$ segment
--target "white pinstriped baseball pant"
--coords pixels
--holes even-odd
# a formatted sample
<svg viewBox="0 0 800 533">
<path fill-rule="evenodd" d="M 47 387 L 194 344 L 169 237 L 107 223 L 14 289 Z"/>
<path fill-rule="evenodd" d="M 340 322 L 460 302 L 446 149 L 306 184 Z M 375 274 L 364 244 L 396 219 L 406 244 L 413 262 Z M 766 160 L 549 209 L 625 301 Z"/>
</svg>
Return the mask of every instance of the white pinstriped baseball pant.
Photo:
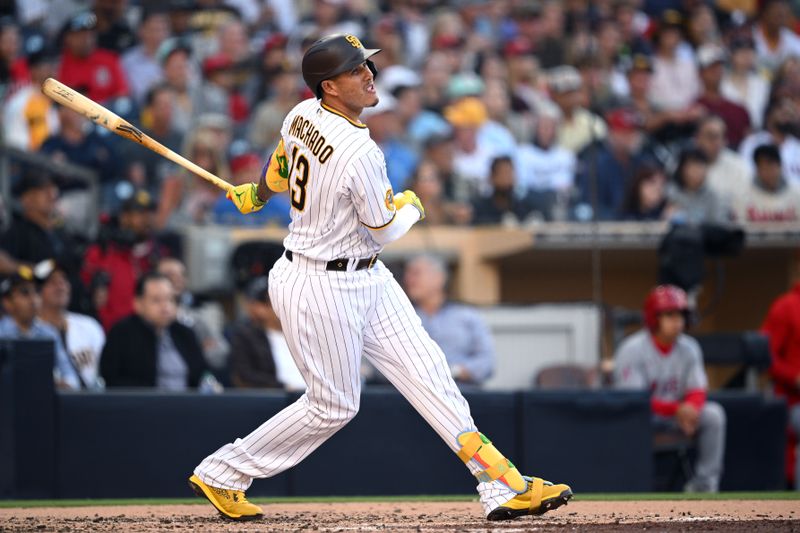
<svg viewBox="0 0 800 533">
<path fill-rule="evenodd" d="M 360 408 L 360 365 L 362 353 L 397 388 L 454 452 L 458 451 L 457 435 L 463 432 L 476 430 L 468 405 L 452 378 L 444 354 L 423 328 L 410 302 L 389 270 L 379 261 L 370 269 L 326 272 L 324 263 L 312 262 L 295 253 L 292 262 L 281 256 L 269 274 L 270 300 L 280 320 L 293 357 L 308 386 L 305 394 L 248 435 L 223 446 L 200 463 L 194 472 L 206 484 L 221 488 L 246 491 L 254 478 L 271 477 L 296 465 L 354 417 Z M 496 481 L 477 485 L 486 513 L 515 495 L 504 485 Z M 474 473 L 481 468 L 471 460 L 467 467 Z"/>
</svg>

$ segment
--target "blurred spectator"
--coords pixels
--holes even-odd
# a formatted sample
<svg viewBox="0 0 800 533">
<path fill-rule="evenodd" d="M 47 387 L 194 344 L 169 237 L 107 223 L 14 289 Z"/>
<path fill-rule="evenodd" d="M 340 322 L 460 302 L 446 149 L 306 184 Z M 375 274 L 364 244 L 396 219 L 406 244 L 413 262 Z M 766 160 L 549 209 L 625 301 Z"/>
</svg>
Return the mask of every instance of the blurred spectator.
<svg viewBox="0 0 800 533">
<path fill-rule="evenodd" d="M 9 146 L 28 151 L 37 151 L 46 138 L 57 133 L 59 126 L 58 117 L 53 101 L 41 93 L 41 85 L 46 79 L 55 75 L 55 57 L 44 36 L 35 34 L 25 40 L 25 49 L 30 77 L 29 83 L 22 85 L 8 100 L 3 107 L 3 140 Z"/>
<path fill-rule="evenodd" d="M 766 79 L 756 71 L 756 58 L 753 40 L 748 36 L 733 39 L 730 48 L 731 52 L 730 67 L 723 77 L 720 89 L 722 96 L 733 102 L 745 107 L 748 111 L 752 126 L 757 129 L 761 128 L 765 109 L 769 96 L 770 86 Z"/>
<path fill-rule="evenodd" d="M 59 192 L 55 183 L 49 175 L 38 171 L 30 170 L 18 180 L 12 191 L 17 199 L 20 209 L 13 212 L 10 225 L 0 237 L 0 274 L 9 274 L 15 272 L 23 265 L 32 266 L 47 259 L 54 258 L 70 263 L 72 255 L 76 253 L 75 244 L 69 234 L 60 227 L 56 207 L 56 202 Z"/>
<path fill-rule="evenodd" d="M 459 180 L 463 180 L 464 184 L 471 194 L 488 190 L 488 182 L 491 160 L 497 155 L 489 147 L 479 142 L 478 134 L 480 127 L 484 125 L 489 118 L 485 106 L 477 97 L 465 97 L 444 109 L 444 116 L 454 129 L 454 140 L 453 169 Z"/>
<path fill-rule="evenodd" d="M 508 156 L 501 156 L 492 160 L 490 175 L 491 193 L 475 199 L 473 203 L 473 215 L 472 222 L 477 225 L 500 224 L 507 226 L 516 226 L 528 222 L 530 218 L 538 215 L 541 219 L 551 220 L 552 216 L 552 211 L 555 195 L 554 191 L 537 191 L 524 189 L 516 186 L 515 170 L 513 160 Z"/>
<path fill-rule="evenodd" d="M 97 19 L 97 42 L 99 47 L 121 55 L 136 43 L 136 35 L 126 18 L 129 0 L 93 0 L 93 12 Z"/>
<path fill-rule="evenodd" d="M 572 190 L 576 168 L 576 158 L 574 153 L 559 145 L 555 140 L 559 125 L 559 118 L 556 113 L 543 114 L 537 117 L 534 137 L 532 144 L 522 144 L 517 151 L 515 160 L 519 185 L 526 190 L 545 191 L 554 191 L 565 200 Z"/>
<path fill-rule="evenodd" d="M 11 16 L 0 17 L 0 96 L 5 99 L 12 94 L 17 86 L 28 82 L 29 74 L 25 57 L 20 54 L 22 46 L 20 45 L 21 41 L 20 30 L 17 23 Z"/>
<path fill-rule="evenodd" d="M 650 96 L 653 103 L 661 109 L 672 111 L 679 111 L 687 109 L 696 99 L 701 91 L 696 68 L 692 58 L 677 53 L 683 37 L 683 17 L 676 10 L 668 10 L 663 13 L 654 37 L 655 51 L 653 62 L 654 73 L 650 90 Z"/>
<path fill-rule="evenodd" d="M 248 284 L 244 293 L 246 318 L 232 324 L 230 329 L 232 382 L 238 388 L 286 388 L 290 390 L 305 390 L 305 383 L 291 355 L 278 318 L 270 303 L 267 277 L 257 277 Z"/>
<path fill-rule="evenodd" d="M 228 114 L 231 109 L 231 96 L 234 86 L 234 63 L 224 55 L 213 55 L 204 60 L 202 66 L 204 81 L 201 89 L 197 94 L 197 98 L 193 105 L 193 110 L 197 115 L 207 113 Z"/>
<path fill-rule="evenodd" d="M 199 386 L 201 378 L 208 370 L 199 341 L 192 330 L 176 320 L 175 290 L 166 276 L 156 273 L 147 273 L 137 280 L 135 290 L 135 313 L 119 321 L 110 329 L 101 357 L 100 368 L 107 387 L 154 387 L 166 391 L 181 391 Z"/>
<path fill-rule="evenodd" d="M 229 347 L 221 332 L 220 326 L 223 320 L 223 314 L 220 306 L 212 303 L 202 303 L 188 289 L 187 284 L 186 267 L 180 259 L 169 257 L 165 257 L 158 260 L 156 271 L 169 279 L 175 291 L 177 308 L 176 313 L 177 321 L 193 330 L 202 347 L 205 358 L 209 366 L 217 370 L 224 368 L 228 363 Z"/>
<path fill-rule="evenodd" d="M 800 186 L 800 138 L 800 110 L 788 99 L 772 100 L 765 111 L 764 130 L 752 134 L 745 138 L 738 151 L 747 164 L 751 166 L 751 172 L 754 172 L 753 163 L 753 154 L 757 147 L 766 144 L 774 144 L 779 147 L 783 169 L 783 177 L 790 183 Z"/>
<path fill-rule="evenodd" d="M 218 48 L 217 53 L 228 59 L 234 64 L 241 63 L 247 59 L 250 54 L 247 28 L 239 18 L 232 18 L 218 27 L 217 34 Z"/>
<path fill-rule="evenodd" d="M 491 332 L 477 310 L 469 306 L 449 301 L 446 292 L 448 276 L 445 264 L 438 258 L 431 256 L 420 256 L 406 263 L 404 274 L 404 283 L 405 289 L 417 312 L 426 331 L 443 351 L 451 370 L 454 380 L 460 385 L 480 385 L 492 375 L 495 365 L 495 356 Z"/>
<path fill-rule="evenodd" d="M 212 208 L 212 218 L 214 223 L 226 225 L 251 226 L 262 226 L 270 224 L 275 224 L 286 227 L 291 222 L 290 211 L 289 193 L 275 194 L 262 209 L 254 213 L 243 216 L 231 201 L 224 196 L 218 198 Z M 231 184 L 238 185 L 258 181 L 262 168 L 262 161 L 258 154 L 245 148 L 241 153 L 231 154 Z M 238 147 L 242 141 L 235 141 L 232 146 L 232 153 L 234 147 Z"/>
<path fill-rule="evenodd" d="M 85 285 L 96 289 L 93 298 L 100 322 L 107 332 L 118 320 L 132 313 L 134 306 L 134 295 L 137 277 L 154 269 L 158 258 L 166 252 L 157 245 L 153 232 L 155 205 L 150 194 L 142 189 L 136 191 L 122 203 L 115 221 L 105 226 L 96 243 L 88 248 L 84 257 L 81 276 Z"/>
<path fill-rule="evenodd" d="M 593 143 L 605 139 L 607 134 L 607 128 L 604 120 L 582 106 L 583 97 L 583 82 L 579 72 L 574 67 L 565 65 L 554 69 L 549 74 L 549 85 L 552 92 L 553 101 L 557 104 L 562 116 L 558 137 L 558 144 L 576 154 L 580 153 L 584 148 Z"/>
<path fill-rule="evenodd" d="M 618 218 L 626 190 L 636 171 L 645 159 L 642 153 L 643 136 L 639 118 L 631 109 L 614 109 L 606 115 L 610 130 L 606 141 L 587 148 L 581 155 L 576 176 L 576 204 L 573 216 L 579 221 L 600 220 L 613 220 Z"/>
<path fill-rule="evenodd" d="M 460 178 L 455 169 L 455 144 L 452 135 L 444 134 L 442 135 L 433 135 L 425 139 L 423 156 L 420 161 L 430 161 L 435 166 L 442 185 L 443 197 L 448 200 L 454 200 L 467 203 L 470 199 L 470 192 L 467 181 Z"/>
<path fill-rule="evenodd" d="M 258 56 L 254 74 L 247 85 L 246 93 L 249 101 L 253 107 L 259 107 L 276 96 L 279 84 L 273 78 L 294 70 L 287 54 L 286 48 L 288 40 L 283 33 L 275 33 L 265 40 L 261 52 Z M 297 73 L 295 73 L 294 83 L 295 99 L 299 100 L 299 94 L 300 88 L 297 81 Z"/>
<path fill-rule="evenodd" d="M 786 0 L 764 0 L 759 3 L 757 20 L 753 27 L 753 39 L 755 43 L 755 50 L 760 64 L 767 69 L 774 71 L 788 57 L 800 55 L 800 38 L 788 26 L 793 19 L 790 3 Z"/>
<path fill-rule="evenodd" d="M 712 5 L 702 2 L 697 2 L 690 5 L 687 19 L 686 30 L 687 41 L 691 45 L 693 49 L 698 50 L 702 47 L 719 43 L 722 36 L 717 22 L 717 18 Z"/>
<path fill-rule="evenodd" d="M 388 179 L 394 191 L 402 190 L 403 185 L 409 181 L 417 164 L 418 159 L 416 154 L 410 146 L 402 140 L 399 119 L 396 108 L 397 102 L 395 98 L 388 94 L 379 94 L 379 101 L 377 106 L 365 108 L 361 115 L 362 119 L 369 128 L 371 138 L 378 144 L 384 155 Z"/>
<path fill-rule="evenodd" d="M 33 271 L 27 267 L 22 267 L 0 282 L 0 295 L 5 316 L 0 317 L 0 339 L 21 340 L 51 340 L 54 344 L 54 365 L 53 374 L 55 383 L 58 388 L 69 389 L 79 389 L 81 385 L 78 375 L 72 365 L 64 347 L 60 336 L 54 328 L 37 317 L 38 312 L 41 302 L 34 280 Z"/>
<path fill-rule="evenodd" d="M 800 190 L 797 185 L 789 183 L 783 176 L 780 151 L 773 145 L 762 145 L 757 148 L 753 154 L 756 170 L 755 178 L 745 190 L 736 198 L 734 209 L 737 220 L 744 223 L 752 223 L 778 221 L 785 222 L 795 222 L 800 221 Z"/>
<path fill-rule="evenodd" d="M 284 68 L 274 72 L 270 80 L 270 98 L 263 100 L 255 110 L 249 129 L 248 138 L 254 149 L 263 152 L 271 152 L 280 140 L 280 131 L 284 119 L 288 113 L 299 101 L 298 73 L 292 69 Z"/>
<path fill-rule="evenodd" d="M 538 14 L 536 7 L 523 8 L 519 10 L 515 18 L 519 26 L 518 30 L 521 35 L 534 40 L 534 48 L 543 68 L 547 69 L 566 63 L 565 52 L 567 48 L 567 42 L 564 32 L 564 15 L 562 2 L 558 0 L 547 0 L 540 4 Z"/>
<path fill-rule="evenodd" d="M 162 66 L 158 60 L 157 53 L 163 42 L 168 38 L 170 33 L 169 20 L 166 11 L 157 9 L 147 9 L 143 12 L 138 28 L 139 44 L 126 52 L 122 57 L 121 62 L 129 81 L 131 96 L 141 105 L 151 88 L 163 79 Z"/>
<path fill-rule="evenodd" d="M 523 111 L 519 112 L 513 112 L 511 93 L 507 82 L 503 79 L 488 79 L 485 84 L 483 99 L 491 124 L 502 126 L 502 134 L 512 152 L 516 149 L 516 143 L 531 142 L 535 121 L 532 113 Z"/>
<path fill-rule="evenodd" d="M 423 159 L 418 166 L 408 187 L 417 193 L 425 208 L 426 218 L 419 223 L 429 225 L 458 224 L 468 224 L 472 217 L 472 209 L 470 205 L 464 202 L 452 201 L 445 196 L 444 185 L 436 165 L 431 161 Z"/>
<path fill-rule="evenodd" d="M 92 12 L 80 12 L 69 19 L 62 30 L 63 38 L 63 49 L 58 76 L 59 81 L 83 93 L 91 99 L 102 104 L 114 98 L 127 96 L 128 92 L 127 78 L 118 57 L 115 52 L 97 48 L 97 19 Z"/>
<path fill-rule="evenodd" d="M 180 38 L 171 38 L 164 41 L 159 48 L 157 56 L 163 70 L 165 83 L 175 92 L 175 103 L 173 113 L 174 127 L 180 134 L 187 134 L 195 118 L 193 106 L 195 101 L 200 97 L 196 94 L 200 89 L 199 85 L 193 74 L 190 62 L 190 57 L 192 50 L 187 40 Z"/>
<path fill-rule="evenodd" d="M 793 434 L 798 449 L 795 455 L 795 469 L 794 474 L 795 488 L 800 491 L 800 281 L 796 281 L 790 290 L 777 298 L 772 304 L 761 328 L 762 332 L 768 335 L 772 360 L 769 373 L 773 381 L 775 394 L 786 399 L 789 407 L 789 426 Z"/>
<path fill-rule="evenodd" d="M 713 44 L 703 46 L 697 50 L 697 58 L 700 69 L 700 77 L 702 84 L 702 90 L 697 102 L 705 108 L 710 113 L 720 116 L 726 124 L 728 146 L 738 147 L 745 135 L 749 133 L 750 126 L 749 115 L 745 108 L 726 99 L 721 92 L 721 84 L 724 72 L 724 66 L 727 54 L 721 46 Z"/>
<path fill-rule="evenodd" d="M 165 225 L 178 226 L 185 224 L 203 224 L 211 221 L 213 207 L 220 198 L 224 196 L 224 191 L 207 181 L 187 171 L 182 171 L 178 176 L 169 178 L 164 184 L 157 222 L 160 228 Z M 192 162 L 218 176 L 230 176 L 230 171 L 223 151 L 228 143 L 221 143 L 217 135 L 211 129 L 198 127 L 185 141 L 182 151 Z"/>
<path fill-rule="evenodd" d="M 655 431 L 683 434 L 697 441 L 697 457 L 692 478 L 686 482 L 685 492 L 718 492 L 724 456 L 726 425 L 725 412 L 719 404 L 705 400 L 708 386 L 701 349 L 698 342 L 684 333 L 688 306 L 686 293 L 676 286 L 662 285 L 652 290 L 645 301 L 643 313 L 646 327 L 626 338 L 617 349 L 615 356 L 614 382 L 618 389 L 650 390 Z"/>
<path fill-rule="evenodd" d="M 64 106 L 56 105 L 59 124 L 59 130 L 44 141 L 40 147 L 40 153 L 47 155 L 55 161 L 61 163 L 71 163 L 95 172 L 97 177 L 100 189 L 100 206 L 102 210 L 108 210 L 114 207 L 114 188 L 125 166 L 118 157 L 108 137 L 100 135 L 97 129 L 80 114 Z M 69 198 L 70 209 L 78 213 L 67 215 L 72 219 L 90 209 L 89 203 L 92 199 L 86 184 L 78 182 L 64 191 Z"/>
<path fill-rule="evenodd" d="M 622 220 L 643 221 L 654 221 L 666 218 L 669 213 L 666 194 L 667 186 L 667 178 L 663 171 L 655 166 L 646 164 L 639 167 L 628 185 L 622 206 L 621 215 Z"/>
<path fill-rule="evenodd" d="M 752 181 L 752 176 L 749 165 L 735 152 L 726 146 L 725 137 L 726 124 L 719 116 L 710 115 L 700 120 L 695 136 L 694 142 L 697 147 L 706 157 L 709 163 L 706 182 L 708 186 L 718 197 L 727 211 L 731 210 L 734 199 L 748 189 Z"/>
<path fill-rule="evenodd" d="M 695 225 L 700 225 L 704 223 L 720 223 L 729 219 L 728 214 L 720 199 L 707 184 L 707 175 L 710 162 L 703 152 L 695 148 L 688 148 L 681 153 L 678 165 L 675 171 L 673 182 L 668 191 L 668 198 L 674 210 L 674 218 L 684 223 Z"/>
<path fill-rule="evenodd" d="M 39 318 L 54 328 L 58 333 L 83 388 L 94 389 L 102 389 L 104 385 L 99 376 L 99 364 L 100 356 L 105 340 L 105 335 L 99 323 L 91 316 L 67 311 L 71 299 L 72 287 L 67 268 L 56 262 L 51 260 L 41 264 L 47 267 L 38 276 L 41 282 L 41 307 L 39 311 Z"/>
<path fill-rule="evenodd" d="M 290 37 L 290 47 L 294 56 L 300 57 L 303 52 L 301 43 L 307 39 L 314 41 L 322 36 L 335 33 L 347 33 L 360 36 L 364 34 L 362 26 L 354 20 L 345 17 L 346 2 L 342 0 L 311 0 L 310 18 L 302 21 L 295 28 Z"/>
<path fill-rule="evenodd" d="M 396 99 L 396 111 L 404 140 L 417 147 L 424 144 L 425 139 L 433 135 L 445 135 L 450 133 L 451 129 L 446 120 L 438 113 L 423 108 L 423 94 L 421 86 L 421 78 L 413 71 L 404 66 L 394 65 L 381 72 L 377 82 L 379 87 Z"/>
</svg>

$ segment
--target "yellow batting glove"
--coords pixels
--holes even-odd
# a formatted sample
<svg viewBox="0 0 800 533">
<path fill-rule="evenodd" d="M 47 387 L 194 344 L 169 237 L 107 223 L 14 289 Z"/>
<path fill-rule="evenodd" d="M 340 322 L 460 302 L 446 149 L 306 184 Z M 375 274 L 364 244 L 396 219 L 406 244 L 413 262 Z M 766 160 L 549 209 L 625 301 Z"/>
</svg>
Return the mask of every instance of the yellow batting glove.
<svg viewBox="0 0 800 533">
<path fill-rule="evenodd" d="M 275 192 L 283 192 L 287 190 L 289 185 L 288 180 L 288 160 L 285 151 L 283 140 L 281 140 L 267 163 L 262 170 L 267 185 L 269 189 Z"/>
<path fill-rule="evenodd" d="M 257 184 L 253 183 L 247 183 L 230 188 L 226 196 L 233 203 L 242 214 L 247 214 L 255 212 L 261 209 L 267 203 L 259 200 L 257 193 Z"/>
<path fill-rule="evenodd" d="M 420 213 L 420 220 L 425 219 L 425 211 L 420 199 L 412 190 L 407 190 L 394 195 L 394 203 L 397 210 L 401 209 L 404 205 L 409 204 L 413 205 Z"/>
</svg>

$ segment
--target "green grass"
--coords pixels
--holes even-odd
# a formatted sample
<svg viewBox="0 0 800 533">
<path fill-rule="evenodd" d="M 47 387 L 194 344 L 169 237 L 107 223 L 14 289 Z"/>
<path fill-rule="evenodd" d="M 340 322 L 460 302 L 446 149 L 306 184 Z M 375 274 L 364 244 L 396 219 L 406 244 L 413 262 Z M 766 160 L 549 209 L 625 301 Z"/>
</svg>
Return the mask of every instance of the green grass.
<svg viewBox="0 0 800 533">
<path fill-rule="evenodd" d="M 642 501 L 665 500 L 800 500 L 800 492 L 733 492 L 714 494 L 652 493 L 592 493 L 576 495 L 575 501 Z M 99 506 L 151 505 L 206 504 L 205 499 L 196 498 L 130 499 L 111 499 L 93 500 L 89 499 L 41 500 L 0 500 L 0 508 L 65 507 Z M 319 502 L 328 503 L 351 502 L 418 502 L 422 501 L 449 502 L 472 501 L 477 499 L 477 495 L 413 495 L 411 496 L 364 496 L 292 497 L 252 498 L 252 502 L 265 504 L 278 503 L 312 503 Z"/>
</svg>

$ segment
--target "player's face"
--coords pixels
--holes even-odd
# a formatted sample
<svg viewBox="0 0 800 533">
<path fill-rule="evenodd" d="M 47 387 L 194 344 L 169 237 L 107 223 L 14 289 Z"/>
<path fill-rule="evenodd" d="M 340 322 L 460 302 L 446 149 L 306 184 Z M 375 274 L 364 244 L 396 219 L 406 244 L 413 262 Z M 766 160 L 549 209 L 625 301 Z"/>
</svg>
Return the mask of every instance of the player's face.
<svg viewBox="0 0 800 533">
<path fill-rule="evenodd" d="M 374 77 L 370 69 L 367 66 L 365 61 L 354 68 L 333 78 L 340 98 L 347 107 L 351 109 L 361 109 L 377 105 L 378 99 L 374 84 Z"/>
<path fill-rule="evenodd" d="M 659 336 L 663 339 L 672 342 L 684 331 L 685 323 L 685 319 L 683 313 L 677 310 L 663 313 L 659 316 Z"/>
</svg>

